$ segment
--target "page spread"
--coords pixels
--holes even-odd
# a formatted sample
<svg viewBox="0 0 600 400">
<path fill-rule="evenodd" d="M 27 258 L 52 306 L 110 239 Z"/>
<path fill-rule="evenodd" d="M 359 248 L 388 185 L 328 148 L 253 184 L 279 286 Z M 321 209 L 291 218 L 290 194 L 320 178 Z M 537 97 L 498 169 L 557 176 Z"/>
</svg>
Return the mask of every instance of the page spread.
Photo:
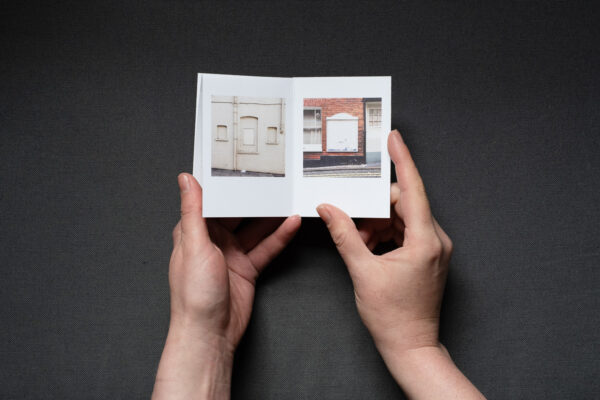
<svg viewBox="0 0 600 400">
<path fill-rule="evenodd" d="M 316 207 L 322 203 L 330 203 L 342 209 L 352 217 L 388 218 L 389 211 L 390 167 L 386 145 L 391 123 L 391 77 L 340 77 L 282 78 L 208 74 L 198 74 L 198 82 L 193 174 L 203 187 L 203 216 L 208 217 L 256 217 L 300 215 L 305 216 L 317 216 Z"/>
</svg>

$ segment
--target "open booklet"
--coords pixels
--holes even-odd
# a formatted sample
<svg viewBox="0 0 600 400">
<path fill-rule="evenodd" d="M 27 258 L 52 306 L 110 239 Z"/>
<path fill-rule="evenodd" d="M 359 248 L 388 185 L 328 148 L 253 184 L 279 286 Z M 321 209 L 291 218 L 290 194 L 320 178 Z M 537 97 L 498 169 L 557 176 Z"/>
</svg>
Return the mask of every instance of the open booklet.
<svg viewBox="0 0 600 400">
<path fill-rule="evenodd" d="M 352 217 L 389 218 L 390 164 L 386 144 L 391 122 L 391 77 L 337 77 L 285 78 L 206 74 L 198 74 L 198 81 L 193 173 L 203 187 L 203 216 L 208 217 L 255 217 L 300 215 L 305 216 L 317 216 L 316 207 L 322 203 L 330 203 L 340 208 Z"/>
</svg>

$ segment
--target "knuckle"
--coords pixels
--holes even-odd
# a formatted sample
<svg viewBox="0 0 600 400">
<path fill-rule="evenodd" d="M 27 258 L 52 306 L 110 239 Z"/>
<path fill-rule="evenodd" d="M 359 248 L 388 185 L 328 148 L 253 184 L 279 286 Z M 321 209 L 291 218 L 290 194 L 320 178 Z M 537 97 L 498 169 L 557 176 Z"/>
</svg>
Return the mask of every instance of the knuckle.
<svg viewBox="0 0 600 400">
<path fill-rule="evenodd" d="M 440 261 L 443 253 L 443 248 L 441 240 L 436 237 L 422 244 L 419 248 L 418 255 L 422 262 L 429 264 L 436 263 Z"/>
<path fill-rule="evenodd" d="M 441 241 L 439 238 L 435 238 L 437 239 L 432 240 L 429 245 L 430 251 L 435 257 L 438 257 L 442 255 L 443 251 L 443 246 Z"/>
<path fill-rule="evenodd" d="M 390 189 L 391 200 L 396 200 L 400 197 L 401 191 L 400 186 L 396 183 L 392 183 Z"/>
<path fill-rule="evenodd" d="M 415 190 L 419 193 L 426 195 L 426 191 L 424 183 L 422 180 L 423 179 L 418 179 L 415 183 Z"/>
<path fill-rule="evenodd" d="M 180 212 L 182 217 L 192 213 L 199 212 L 201 211 L 201 207 L 199 203 L 195 202 L 191 202 L 189 203 L 182 203 L 181 205 Z"/>
<path fill-rule="evenodd" d="M 447 236 L 446 251 L 446 252 L 448 255 L 449 256 L 453 253 L 454 247 L 453 241 L 448 237 Z"/>
<path fill-rule="evenodd" d="M 176 242 L 180 236 L 181 232 L 181 229 L 180 224 L 178 224 L 173 228 L 172 235 L 173 241 Z"/>
<path fill-rule="evenodd" d="M 343 247 L 347 240 L 347 230 L 345 229 L 339 229 L 334 232 L 334 233 L 332 238 L 336 246 L 336 247 L 340 248 Z"/>
<path fill-rule="evenodd" d="M 283 247 L 292 239 L 294 235 L 294 231 L 288 231 L 280 229 L 276 231 L 275 232 L 273 236 L 279 246 Z"/>
<path fill-rule="evenodd" d="M 269 244 L 269 247 L 272 252 L 278 252 L 282 250 L 286 247 L 285 246 L 288 241 L 285 235 L 281 234 L 279 235 L 273 235 Z"/>
</svg>

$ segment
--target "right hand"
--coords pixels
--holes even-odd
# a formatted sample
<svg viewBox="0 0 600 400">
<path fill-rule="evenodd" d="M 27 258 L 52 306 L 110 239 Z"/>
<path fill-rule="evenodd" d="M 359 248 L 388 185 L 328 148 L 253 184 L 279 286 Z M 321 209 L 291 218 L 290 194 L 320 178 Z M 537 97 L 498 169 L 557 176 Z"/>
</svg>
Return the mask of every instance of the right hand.
<svg viewBox="0 0 600 400">
<path fill-rule="evenodd" d="M 438 338 L 440 309 L 452 247 L 452 242 L 431 214 L 423 183 L 406 145 L 397 131 L 393 131 L 388 138 L 388 149 L 395 166 L 398 183 L 391 186 L 391 219 L 364 219 L 357 229 L 352 220 L 342 211 L 334 206 L 323 204 L 316 209 L 325 222 L 338 249 L 347 266 L 354 285 L 356 302 L 360 316 L 373 337 L 376 345 L 391 373 L 410 399 L 486 399 L 457 368 Z M 378 243 L 394 240 L 399 248 L 382 255 L 374 255 L 372 251 Z"/>
<path fill-rule="evenodd" d="M 369 219 L 361 221 L 358 231 L 352 220 L 341 210 L 331 205 L 322 204 L 316 209 L 326 224 L 337 247 L 347 266 L 353 281 L 357 306 L 360 316 L 373 337 L 379 350 L 383 354 L 389 351 L 400 352 L 423 347 L 439 347 L 438 335 L 440 308 L 446 279 L 448 262 L 452 251 L 452 242 L 432 216 L 421 178 L 407 148 L 398 132 L 394 131 L 388 137 L 388 148 L 396 169 L 398 183 L 391 186 L 391 219 Z M 400 247 L 379 257 L 371 252 L 378 243 L 393 240 Z"/>
</svg>

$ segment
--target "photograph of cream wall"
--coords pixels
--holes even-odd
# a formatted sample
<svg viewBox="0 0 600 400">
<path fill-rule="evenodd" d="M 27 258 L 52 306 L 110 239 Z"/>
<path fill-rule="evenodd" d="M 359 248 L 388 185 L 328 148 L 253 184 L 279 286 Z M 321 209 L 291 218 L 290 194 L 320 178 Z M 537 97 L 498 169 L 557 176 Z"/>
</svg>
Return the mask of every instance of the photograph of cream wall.
<svg viewBox="0 0 600 400">
<path fill-rule="evenodd" d="M 233 96 L 212 96 L 211 108 L 212 140 L 212 176 L 285 176 L 285 100 L 280 98 L 243 97 Z"/>
</svg>

